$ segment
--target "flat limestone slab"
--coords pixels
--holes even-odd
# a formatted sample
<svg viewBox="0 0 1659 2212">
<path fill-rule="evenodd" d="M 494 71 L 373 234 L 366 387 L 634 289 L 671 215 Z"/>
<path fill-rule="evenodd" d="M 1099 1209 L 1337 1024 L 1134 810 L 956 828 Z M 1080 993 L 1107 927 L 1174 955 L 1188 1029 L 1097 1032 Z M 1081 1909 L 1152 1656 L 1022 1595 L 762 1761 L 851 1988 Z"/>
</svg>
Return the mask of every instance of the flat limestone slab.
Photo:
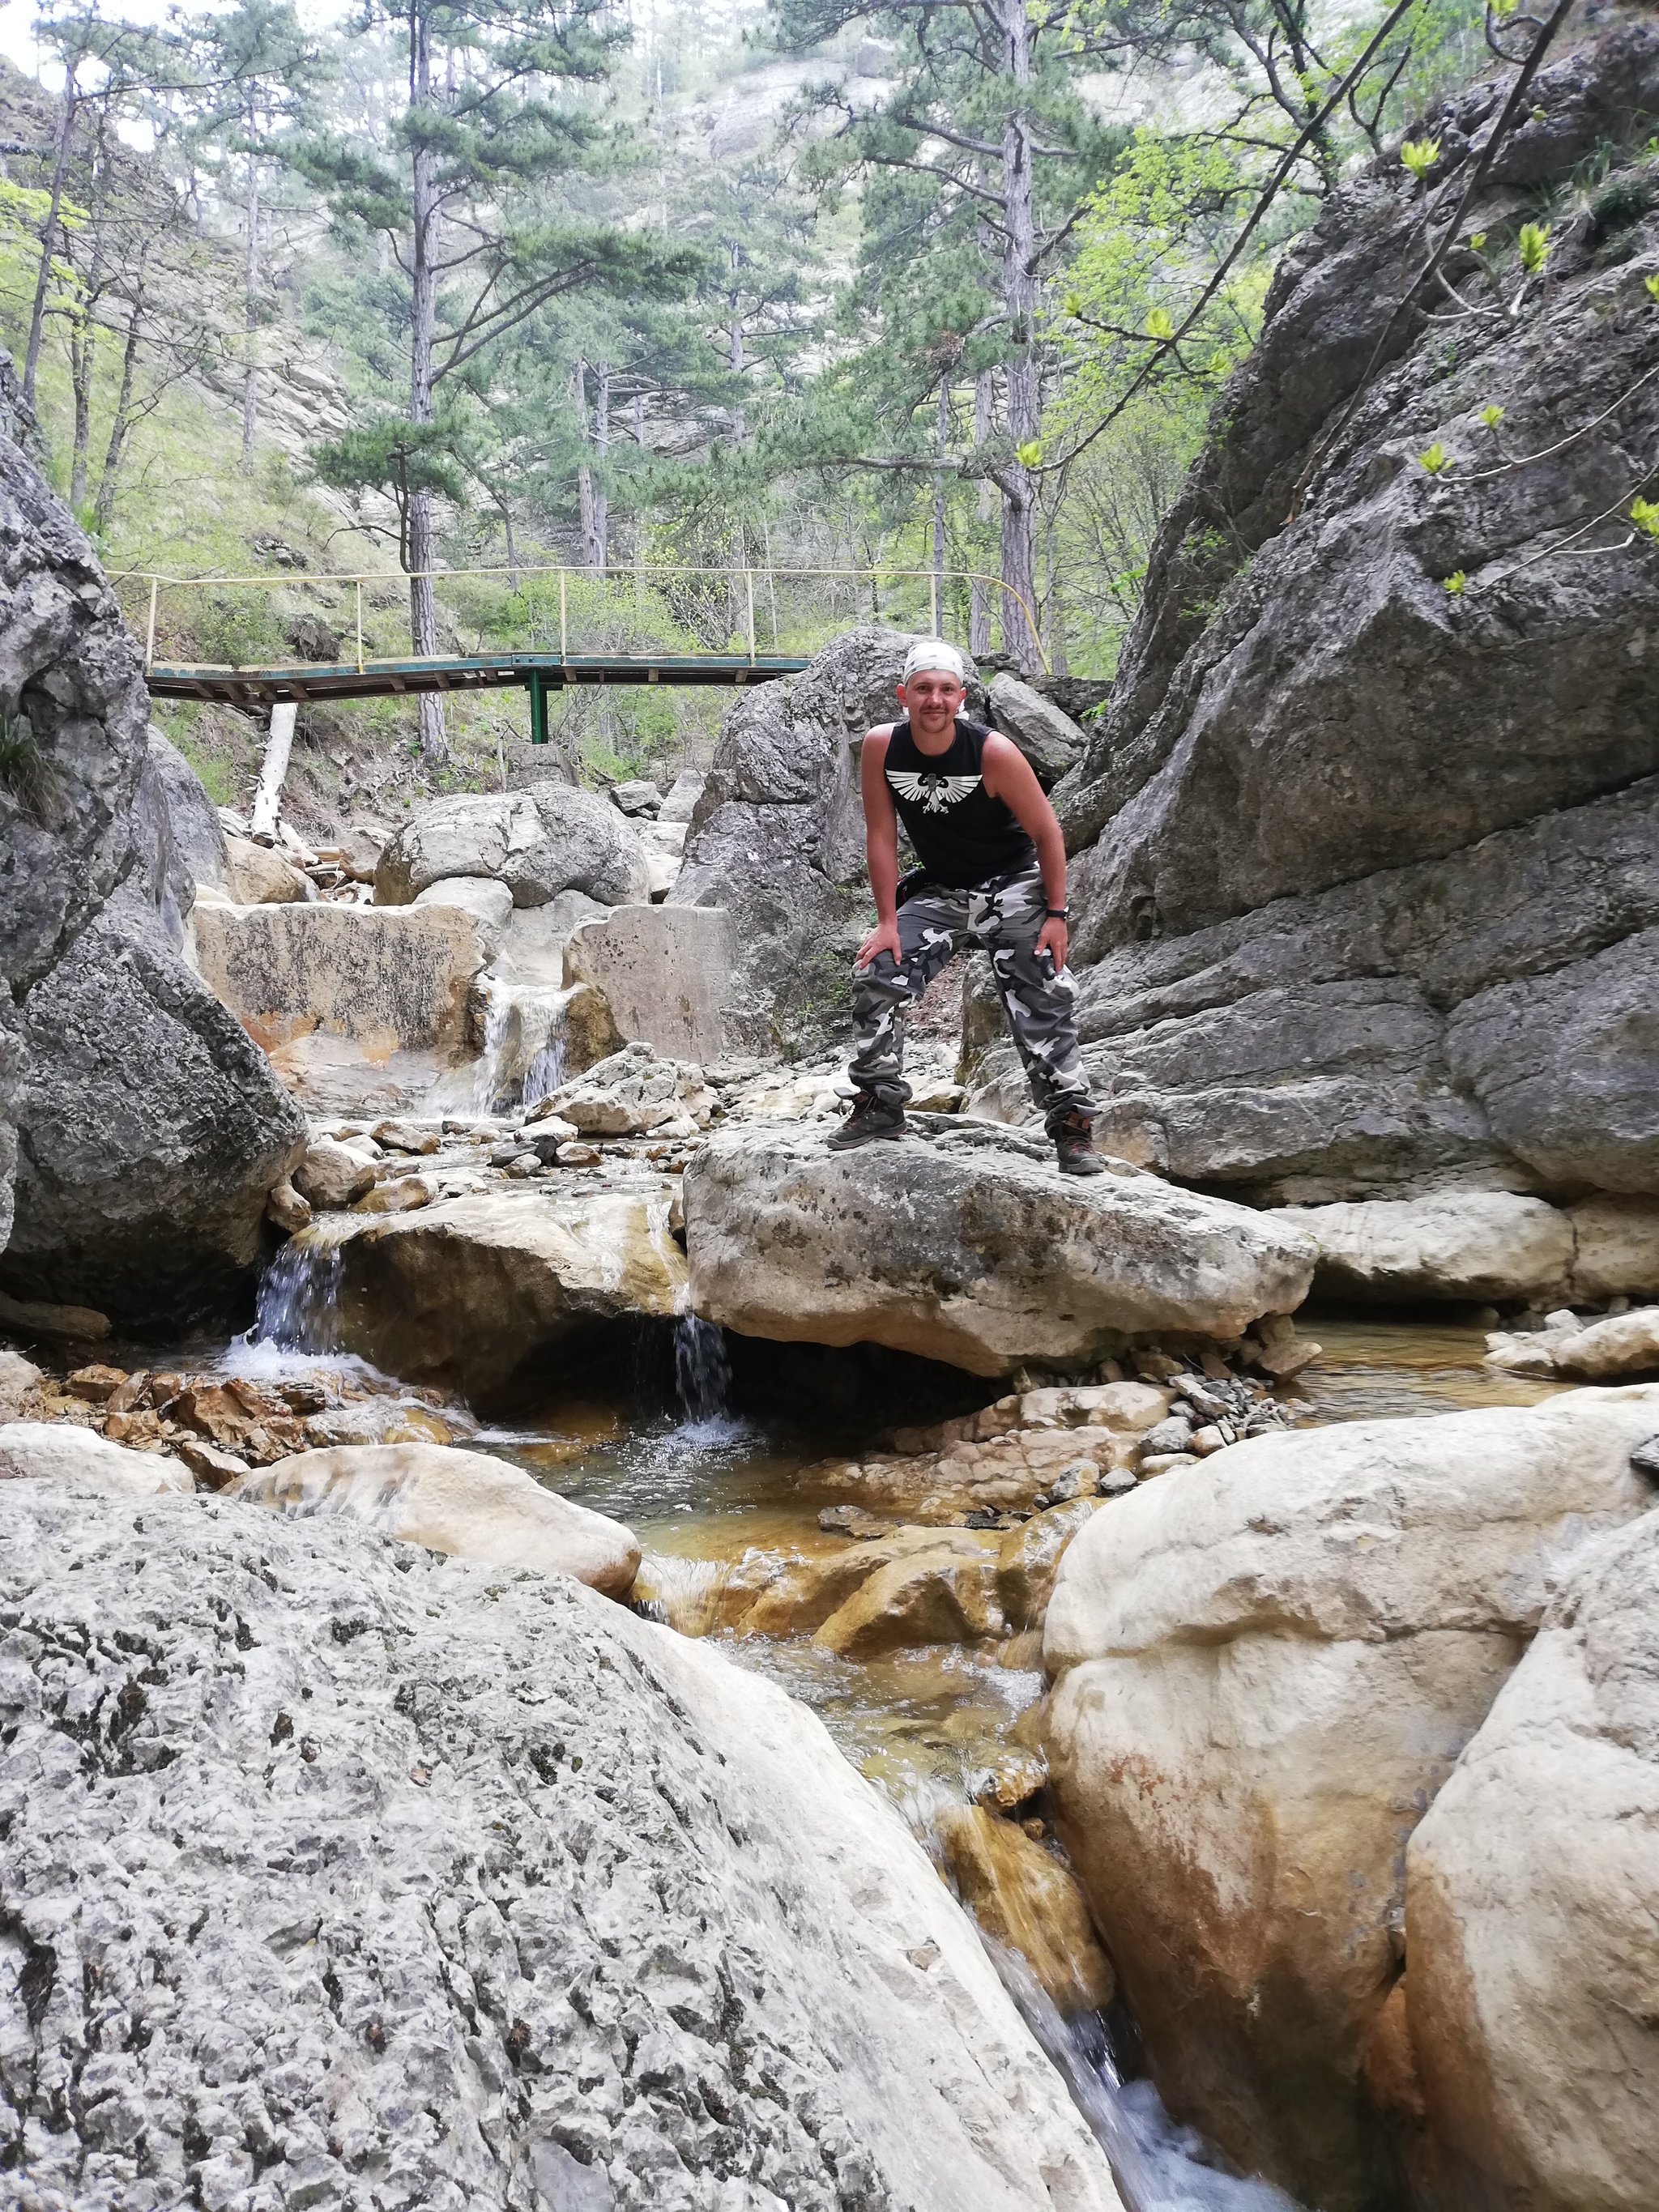
<svg viewBox="0 0 1659 2212">
<path fill-rule="evenodd" d="M 723 1130 L 698 1152 L 685 1172 L 684 1198 L 692 1305 L 700 1315 L 747 1334 L 782 1341 L 877 1342 L 994 1376 L 1031 1360 L 1079 1364 L 1109 1355 L 1130 1338 L 1169 1330 L 1232 1340 L 1262 1314 L 1291 1312 L 1305 1297 L 1317 1253 L 1311 1237 L 1249 1209 L 1178 1189 L 1129 1167 L 1088 1182 L 1060 1176 L 1046 1143 L 993 1125 L 958 1121 L 936 1135 L 877 1143 L 846 1155 L 829 1151 L 826 1133 L 774 1127 Z"/>
<path fill-rule="evenodd" d="M 361 1354 L 391 1374 L 443 1382 L 473 1395 L 501 1386 L 526 1357 L 587 1321 L 637 1314 L 669 1317 L 684 1307 L 686 1278 L 684 1257 L 668 1228 L 669 1197 L 655 1190 L 532 1189 L 445 1200 L 402 1215 L 332 1216 L 324 1230 L 303 1231 L 296 1245 L 339 1252 L 334 1348 Z"/>
<path fill-rule="evenodd" d="M 726 1048 L 726 1011 L 738 962 L 732 920 L 724 908 L 645 905 L 623 905 L 579 926 L 565 945 L 563 975 L 566 985 L 591 982 L 605 993 L 623 1038 L 648 1042 L 666 1056 L 702 1064 L 719 1060 Z"/>
<path fill-rule="evenodd" d="M 197 968 L 204 981 L 265 1050 L 286 1086 L 317 1112 L 349 1111 L 360 1106 L 392 1111 L 429 1086 L 441 1072 L 470 1054 L 467 1004 L 471 986 L 494 949 L 489 930 L 478 916 L 453 905 L 379 908 L 318 903 L 240 906 L 200 904 L 192 915 Z"/>
</svg>

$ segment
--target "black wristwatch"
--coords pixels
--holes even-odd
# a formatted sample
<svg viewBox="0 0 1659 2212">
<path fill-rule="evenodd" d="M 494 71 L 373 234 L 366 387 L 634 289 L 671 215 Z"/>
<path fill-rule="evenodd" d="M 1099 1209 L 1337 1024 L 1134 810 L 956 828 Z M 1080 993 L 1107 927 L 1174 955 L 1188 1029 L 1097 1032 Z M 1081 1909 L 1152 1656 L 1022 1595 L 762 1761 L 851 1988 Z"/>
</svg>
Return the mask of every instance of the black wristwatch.
<svg viewBox="0 0 1659 2212">
<path fill-rule="evenodd" d="M 1046 918 L 1054 919 L 1068 920 L 1070 915 L 1066 908 L 1054 908 L 1050 907 L 1045 909 Z"/>
</svg>

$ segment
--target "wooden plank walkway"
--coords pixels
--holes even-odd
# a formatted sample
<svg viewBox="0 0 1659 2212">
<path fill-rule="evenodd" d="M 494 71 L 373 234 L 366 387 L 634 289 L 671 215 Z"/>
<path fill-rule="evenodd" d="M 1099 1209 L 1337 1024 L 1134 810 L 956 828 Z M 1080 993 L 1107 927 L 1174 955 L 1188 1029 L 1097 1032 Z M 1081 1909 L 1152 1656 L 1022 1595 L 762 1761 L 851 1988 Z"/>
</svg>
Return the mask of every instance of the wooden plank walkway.
<svg viewBox="0 0 1659 2212">
<path fill-rule="evenodd" d="M 145 678 L 151 693 L 161 697 L 207 700 L 252 709 L 287 703 L 521 687 L 531 690 L 533 742 L 545 742 L 545 698 L 547 691 L 585 684 L 747 686 L 805 670 L 805 656 L 702 653 L 673 655 L 509 653 L 487 656 L 261 666 L 154 664 Z"/>
</svg>

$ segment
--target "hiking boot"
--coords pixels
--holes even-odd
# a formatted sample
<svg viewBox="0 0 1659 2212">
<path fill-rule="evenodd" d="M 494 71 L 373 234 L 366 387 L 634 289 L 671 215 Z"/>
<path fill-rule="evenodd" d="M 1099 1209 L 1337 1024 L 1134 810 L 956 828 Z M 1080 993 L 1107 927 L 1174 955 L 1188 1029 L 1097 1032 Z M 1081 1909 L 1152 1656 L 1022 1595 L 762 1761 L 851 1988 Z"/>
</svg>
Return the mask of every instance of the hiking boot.
<svg viewBox="0 0 1659 2212">
<path fill-rule="evenodd" d="M 1094 1176 L 1106 1172 L 1105 1164 L 1092 1146 L 1092 1118 L 1079 1112 L 1068 1113 L 1052 1127 L 1050 1133 L 1056 1146 L 1058 1166 L 1062 1174 L 1078 1176 Z"/>
<path fill-rule="evenodd" d="M 830 1150 L 851 1150 L 878 1139 L 902 1139 L 908 1132 L 902 1105 L 889 1105 L 869 1093 L 861 1093 L 852 1109 L 828 1141 Z"/>
</svg>

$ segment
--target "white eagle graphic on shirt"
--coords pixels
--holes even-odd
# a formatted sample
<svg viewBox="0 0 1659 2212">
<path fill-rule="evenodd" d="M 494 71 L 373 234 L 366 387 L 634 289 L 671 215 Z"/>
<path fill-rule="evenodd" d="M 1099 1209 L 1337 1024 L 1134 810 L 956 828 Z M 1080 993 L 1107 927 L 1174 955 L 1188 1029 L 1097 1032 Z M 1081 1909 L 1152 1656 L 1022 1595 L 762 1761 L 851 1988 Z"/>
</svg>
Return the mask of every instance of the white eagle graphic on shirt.
<svg viewBox="0 0 1659 2212">
<path fill-rule="evenodd" d="M 925 813 L 941 812 L 958 803 L 981 783 L 981 775 L 942 775 L 888 770 L 888 780 L 897 793 L 909 802 L 919 803 Z"/>
</svg>

